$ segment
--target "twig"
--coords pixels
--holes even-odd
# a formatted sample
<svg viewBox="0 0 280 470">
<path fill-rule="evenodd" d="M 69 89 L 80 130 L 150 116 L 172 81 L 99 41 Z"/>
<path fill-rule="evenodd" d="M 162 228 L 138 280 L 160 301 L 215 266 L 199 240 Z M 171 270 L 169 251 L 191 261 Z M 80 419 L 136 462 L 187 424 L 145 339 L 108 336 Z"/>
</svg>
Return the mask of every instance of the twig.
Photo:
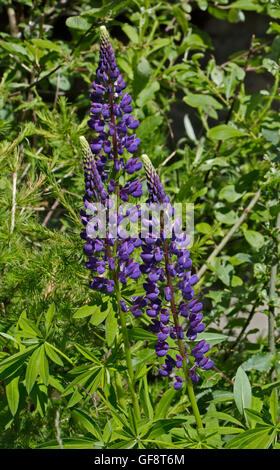
<svg viewBox="0 0 280 470">
<path fill-rule="evenodd" d="M 56 89 L 55 96 L 54 100 L 53 109 L 56 109 L 57 102 L 59 90 L 60 84 L 60 70 L 57 75 Z"/>
<path fill-rule="evenodd" d="M 230 379 L 220 370 L 215 366 L 214 367 L 213 366 L 214 370 L 222 376 L 222 378 L 232 385 L 234 385 L 234 382 Z"/>
<path fill-rule="evenodd" d="M 63 63 L 59 64 L 51 70 L 48 74 L 44 75 L 31 83 L 29 85 L 24 87 L 20 90 L 10 94 L 9 97 L 11 97 L 16 96 L 20 94 L 24 91 L 28 91 L 42 81 L 50 76 L 58 70 L 64 65 L 64 61 Z M 80 43 L 84 38 L 90 32 L 92 28 L 96 26 L 94 22 L 85 32 L 79 39 L 75 45 L 73 47 L 70 53 L 70 57 L 72 56 L 75 50 L 79 45 Z"/>
<path fill-rule="evenodd" d="M 266 114 L 271 108 L 272 101 L 276 98 L 277 98 L 278 89 L 279 85 L 279 81 L 280 77 L 279 73 L 277 73 L 275 79 L 274 85 L 273 86 L 272 91 L 268 99 L 266 104 L 263 109 L 261 113 L 256 119 L 251 127 L 252 128 L 254 128 L 258 123 L 262 121 Z"/>
<path fill-rule="evenodd" d="M 245 219 L 254 206 L 258 200 L 260 196 L 261 192 L 261 190 L 259 189 L 249 204 L 233 227 L 231 228 L 221 242 L 215 249 L 208 258 L 206 262 L 200 269 L 197 274 L 197 275 L 200 279 L 204 274 L 212 260 L 217 256 L 227 243 Z"/>
<path fill-rule="evenodd" d="M 226 118 L 225 123 L 227 125 L 230 120 L 231 116 L 241 88 L 241 86 L 245 79 L 247 71 L 248 71 L 249 59 L 252 54 L 253 50 L 253 43 L 255 39 L 255 35 L 253 33 L 251 40 L 250 46 L 247 54 L 246 59 L 243 70 L 245 75 L 243 80 L 239 82 L 235 90 L 234 96 L 232 100 L 231 105 Z M 223 140 L 219 140 L 216 151 L 216 153 L 218 153 L 220 149 Z"/>
<path fill-rule="evenodd" d="M 256 35 L 252 35 L 250 46 L 248 51 L 244 57 L 246 57 L 246 58 L 243 70 L 244 70 L 244 79 L 238 83 L 238 84 L 235 90 L 234 96 L 231 103 L 228 113 L 225 120 L 225 124 L 226 124 L 230 121 L 235 104 L 238 98 L 239 93 L 241 88 L 241 86 L 245 79 L 249 64 L 249 59 L 253 52 L 253 43 Z M 215 153 L 215 157 L 219 153 L 223 140 L 219 139 L 217 146 Z M 207 183 L 211 170 L 210 168 L 205 175 L 204 182 L 205 183 Z"/>
<path fill-rule="evenodd" d="M 249 314 L 243 327 L 235 341 L 231 347 L 229 351 L 226 351 L 224 357 L 224 361 L 226 361 L 231 353 L 236 347 L 240 341 L 243 336 L 244 333 L 251 321 L 253 317 L 258 303 L 258 299 L 257 299 L 252 307 L 252 308 Z"/>
<path fill-rule="evenodd" d="M 64 449 L 63 444 L 61 437 L 60 422 L 60 414 L 59 409 L 57 409 L 56 414 L 55 422 L 56 434 L 56 438 L 58 442 L 60 449 Z"/>
<path fill-rule="evenodd" d="M 7 12 L 9 20 L 11 35 L 13 37 L 17 37 L 18 33 L 18 29 L 16 17 L 15 11 L 13 7 L 12 6 L 12 2 L 13 1 L 9 0 L 9 5 L 11 5 L 7 8 Z"/>
<path fill-rule="evenodd" d="M 51 207 L 50 211 L 47 214 L 42 223 L 42 226 L 45 227 L 52 216 L 56 208 L 58 207 L 60 200 L 61 199 L 57 198 Z"/>
<path fill-rule="evenodd" d="M 17 171 L 14 171 L 13 174 L 13 178 L 12 197 L 12 204 L 11 215 L 11 219 L 10 234 L 12 234 L 14 230 L 15 224 L 15 219 L 16 201 L 16 195 L 17 177 Z"/>
<path fill-rule="evenodd" d="M 177 151 L 178 150 L 174 150 L 162 163 L 161 162 L 157 168 L 158 169 L 166 165 L 166 163 L 176 155 Z"/>
</svg>

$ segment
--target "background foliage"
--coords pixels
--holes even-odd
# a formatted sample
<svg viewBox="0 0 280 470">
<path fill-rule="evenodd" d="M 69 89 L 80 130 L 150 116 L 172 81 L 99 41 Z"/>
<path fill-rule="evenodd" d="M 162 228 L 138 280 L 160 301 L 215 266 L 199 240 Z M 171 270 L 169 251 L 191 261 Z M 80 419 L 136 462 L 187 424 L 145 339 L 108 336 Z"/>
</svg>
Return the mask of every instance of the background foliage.
<svg viewBox="0 0 280 470">
<path fill-rule="evenodd" d="M 279 155 L 280 127 L 279 112 L 280 4 L 275 0 L 211 0 L 160 2 L 154 0 L 76 1 L 1 1 L 0 168 L 1 309 L 0 324 L 0 419 L 1 427 L 0 448 L 56 447 L 111 448 L 278 448 L 279 416 L 277 389 L 280 383 L 278 330 L 279 254 Z M 212 345 L 216 369 L 205 372 L 195 390 L 205 425 L 205 434 L 196 434 L 186 392 L 169 389 L 164 379 L 158 377 L 154 369 L 153 335 L 129 316 L 132 349 L 143 419 L 135 423 L 120 376 L 125 373 L 117 322 L 110 299 L 102 299 L 88 289 L 88 273 L 83 264 L 79 211 L 82 206 L 83 180 L 79 136 L 88 136 L 89 92 L 98 60 L 98 27 L 104 23 L 109 29 L 120 69 L 128 83 L 140 124 L 137 134 L 141 139 L 141 153 L 149 154 L 173 202 L 187 201 L 195 203 L 195 236 L 191 254 L 194 265 L 201 278 L 199 289 L 205 305 L 204 317 L 208 325 L 204 336 Z M 208 34 L 204 27 L 209 20 L 226 33 L 245 27 L 249 42 L 243 50 L 237 50 L 233 41 L 227 58 L 222 62 L 215 58 L 219 46 L 216 35 Z M 258 38 L 252 18 L 268 26 Z M 263 326 L 255 321 L 259 312 L 263 313 Z"/>
</svg>

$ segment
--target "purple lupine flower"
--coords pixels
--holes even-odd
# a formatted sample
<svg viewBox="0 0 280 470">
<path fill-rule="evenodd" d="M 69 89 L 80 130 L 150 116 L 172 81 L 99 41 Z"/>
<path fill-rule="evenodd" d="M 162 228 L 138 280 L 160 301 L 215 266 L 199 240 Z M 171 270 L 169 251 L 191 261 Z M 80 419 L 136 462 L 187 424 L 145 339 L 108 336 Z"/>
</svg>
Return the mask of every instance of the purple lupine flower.
<svg viewBox="0 0 280 470">
<path fill-rule="evenodd" d="M 195 383 L 200 379 L 196 372 L 198 368 L 208 370 L 214 366 L 214 362 L 208 357 L 203 356 L 209 351 L 210 347 L 203 339 L 196 344 L 192 343 L 196 340 L 198 334 L 204 331 L 205 326 L 202 322 L 203 316 L 201 312 L 203 305 L 194 296 L 193 286 L 198 282 L 197 274 L 192 274 L 190 270 L 192 263 L 186 246 L 189 240 L 185 236 L 185 243 L 181 244 L 182 238 L 177 236 L 173 230 L 170 245 L 164 238 L 162 218 L 160 222 L 160 234 L 155 238 L 149 233 L 152 223 L 148 215 L 145 220 L 147 231 L 143 241 L 141 257 L 143 262 L 139 269 L 147 276 L 143 286 L 146 292 L 145 299 L 147 304 L 146 311 L 147 315 L 153 319 L 150 328 L 158 337 L 155 347 L 156 356 L 166 357 L 165 362 L 158 371 L 161 376 L 169 376 L 174 370 L 181 371 L 184 359 L 191 364 L 189 371 L 189 378 Z M 166 211 L 173 215 L 174 211 L 172 207 L 156 172 L 147 156 L 142 156 L 146 172 L 149 194 L 148 201 L 153 209 L 153 203 L 165 204 Z M 175 359 L 168 353 L 170 348 L 167 342 L 168 338 L 181 342 L 180 352 L 184 350 L 184 356 L 177 354 Z M 176 375 L 173 385 L 177 391 L 181 388 L 184 380 L 180 375 Z M 182 298 L 176 305 L 175 292 L 181 294 Z M 187 324 L 178 324 L 181 316 Z"/>
<path fill-rule="evenodd" d="M 90 284 L 90 288 L 110 293 L 114 292 L 115 283 L 118 279 L 125 286 L 129 278 L 136 281 L 141 275 L 139 263 L 132 256 L 134 249 L 142 243 L 128 237 L 123 240 L 125 231 L 122 227 L 118 230 L 121 223 L 125 218 L 129 218 L 129 214 L 122 214 L 121 207 L 114 207 L 113 194 L 121 201 L 127 202 L 132 198 L 139 198 L 142 194 L 142 184 L 135 174 L 142 168 L 142 164 L 135 155 L 141 140 L 134 133 L 140 123 L 132 114 L 132 97 L 124 91 L 127 86 L 119 71 L 111 43 L 106 29 L 103 25 L 100 29 L 101 44 L 98 64 L 95 79 L 92 84 L 90 114 L 88 126 L 95 132 L 89 146 L 85 139 L 81 138 L 82 147 L 84 158 L 85 184 L 84 210 L 80 212 L 84 228 L 80 236 L 85 240 L 84 252 L 88 258 L 85 266 L 94 274 Z M 103 237 L 96 235 L 97 230 L 103 224 L 92 219 L 99 214 L 94 203 L 99 203 L 104 213 Z M 136 305 L 134 315 L 138 316 L 141 312 L 142 307 Z M 119 183 L 119 178 L 122 174 L 124 181 L 123 187 Z M 121 306 L 123 312 L 127 308 L 123 300 Z M 108 208 L 111 214 L 108 221 Z M 122 237 L 121 243 L 118 236 Z"/>
</svg>

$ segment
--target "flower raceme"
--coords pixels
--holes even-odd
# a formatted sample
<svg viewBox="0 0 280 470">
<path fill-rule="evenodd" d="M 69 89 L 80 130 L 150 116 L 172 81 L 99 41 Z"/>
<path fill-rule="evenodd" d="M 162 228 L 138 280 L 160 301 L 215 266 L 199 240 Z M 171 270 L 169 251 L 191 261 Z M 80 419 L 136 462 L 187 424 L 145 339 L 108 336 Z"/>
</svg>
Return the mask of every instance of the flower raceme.
<svg viewBox="0 0 280 470">
<path fill-rule="evenodd" d="M 160 237 L 153 237 L 150 231 L 141 244 L 142 251 L 141 256 L 143 262 L 140 267 L 141 272 L 146 276 L 143 285 L 146 295 L 135 297 L 131 311 L 138 317 L 146 307 L 146 313 L 151 319 L 150 329 L 158 336 L 155 349 L 158 357 L 167 357 L 159 372 L 163 376 L 169 376 L 175 369 L 179 374 L 183 369 L 183 360 L 188 366 L 188 374 L 193 383 L 199 380 L 197 372 L 198 368 L 209 370 L 215 365 L 209 356 L 203 356 L 209 351 L 210 347 L 204 339 L 194 344 L 198 334 L 204 331 L 205 326 L 202 322 L 203 317 L 202 310 L 202 303 L 195 298 L 193 286 L 198 282 L 197 276 L 190 271 L 192 264 L 189 252 L 186 248 L 190 241 L 190 237 L 184 233 L 184 237 L 175 233 L 173 225 L 170 245 L 165 236 L 163 214 L 160 221 Z M 151 203 L 166 204 L 172 214 L 173 209 L 156 172 L 148 157 L 142 155 L 146 172 L 149 196 L 147 200 Z M 171 340 L 178 342 L 180 354 L 176 354 L 176 359 L 169 354 Z M 183 379 L 177 374 L 175 378 L 174 387 L 179 390 L 183 384 Z M 150 227 L 152 231 L 153 222 L 151 220 Z M 183 320 L 182 325 L 179 320 Z"/>
<path fill-rule="evenodd" d="M 193 286 L 198 282 L 197 276 L 191 273 L 192 264 L 187 246 L 190 240 L 188 235 L 182 236 L 175 231 L 178 220 L 171 227 L 170 243 L 166 237 L 165 226 L 175 213 L 154 168 L 147 156 L 142 156 L 146 174 L 148 190 L 148 205 L 154 215 L 157 206 L 166 205 L 165 217 L 161 210 L 159 219 L 143 210 L 140 204 L 135 205 L 135 199 L 142 197 L 142 185 L 139 178 L 134 176 L 142 169 L 142 163 L 135 154 L 140 143 L 134 132 L 140 123 L 132 114 L 132 97 L 125 91 L 126 85 L 119 71 L 106 28 L 101 26 L 101 44 L 99 62 L 96 72 L 96 77 L 92 85 L 89 127 L 96 133 L 89 145 L 84 137 L 80 138 L 84 162 L 85 193 L 84 198 L 84 208 L 81 212 L 81 219 L 84 226 L 80 236 L 85 240 L 84 252 L 87 257 L 86 267 L 92 272 L 90 287 L 95 290 L 115 295 L 121 285 L 126 285 L 129 279 L 133 280 L 142 279 L 144 294 L 127 299 L 118 295 L 120 311 L 127 312 L 129 308 L 136 318 L 144 314 L 150 318 L 150 329 L 157 337 L 155 352 L 158 357 L 166 359 L 159 369 L 160 376 L 174 376 L 174 389 L 180 389 L 186 380 L 198 382 L 197 368 L 208 370 L 215 364 L 207 355 L 209 347 L 205 340 L 196 341 L 198 334 L 204 331 L 202 304 L 194 296 Z M 131 236 L 120 236 L 119 226 L 126 220 L 137 222 L 140 215 L 144 221 L 144 229 Z M 126 209 L 126 203 L 133 201 L 133 208 Z M 174 358 L 172 353 L 174 346 L 176 351 Z M 153 231 L 157 225 L 158 232 Z"/>
<path fill-rule="evenodd" d="M 96 77 L 92 85 L 90 116 L 88 124 L 95 132 L 95 137 L 90 141 L 90 148 L 85 139 L 81 137 L 81 145 L 84 158 L 85 186 L 84 209 L 81 214 L 85 228 L 80 235 L 85 241 L 84 252 L 88 258 L 86 265 L 94 274 L 90 284 L 91 288 L 109 293 L 114 292 L 115 284 L 118 280 L 123 284 L 127 284 L 127 278 L 136 279 L 141 275 L 138 263 L 132 258 L 126 256 L 124 246 L 118 243 L 117 239 L 106 232 L 104 237 L 92 238 L 93 224 L 90 222 L 97 209 L 93 203 L 100 202 L 106 211 L 112 203 L 110 195 L 114 194 L 119 201 L 110 222 L 116 224 L 129 214 L 120 215 L 118 206 L 120 201 L 127 202 L 131 198 L 139 198 L 142 194 L 142 185 L 138 178 L 132 176 L 142 168 L 142 164 L 135 155 L 140 141 L 132 132 L 138 127 L 139 122 L 132 114 L 131 96 L 125 92 L 126 84 L 119 71 L 106 28 L 104 26 L 100 28 L 101 34 L 101 44 L 99 62 L 96 72 Z M 136 239 L 130 239 L 125 242 L 129 248 L 131 256 L 140 241 Z M 127 175 L 127 181 L 121 188 L 119 184 L 120 174 Z M 101 276 L 107 269 L 111 274 L 109 279 Z M 117 274 L 115 258 L 119 259 L 119 268 Z M 132 155 L 128 158 L 123 157 L 125 152 Z"/>
</svg>

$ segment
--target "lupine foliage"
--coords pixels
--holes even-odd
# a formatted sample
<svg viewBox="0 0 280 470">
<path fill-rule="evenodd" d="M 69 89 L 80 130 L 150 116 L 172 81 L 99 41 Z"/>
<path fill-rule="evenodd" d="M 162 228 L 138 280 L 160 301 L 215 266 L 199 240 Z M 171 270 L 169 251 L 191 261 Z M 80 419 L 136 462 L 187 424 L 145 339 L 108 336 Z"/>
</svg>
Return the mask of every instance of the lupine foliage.
<svg viewBox="0 0 280 470">
<path fill-rule="evenodd" d="M 280 383 L 278 329 L 279 293 L 279 151 L 280 133 L 279 109 L 280 7 L 278 1 L 242 0 L 156 2 L 152 0 L 137 1 L 33 2 L 25 0 L 15 4 L 1 1 L 0 164 L 1 311 L 0 324 L 0 418 L 1 428 L 0 447 L 83 448 L 279 448 L 279 422 L 278 389 Z M 121 296 L 118 303 L 113 293 L 115 266 L 102 244 L 93 246 L 88 219 L 96 199 L 106 201 L 107 193 L 115 193 L 117 180 L 121 203 L 154 200 L 156 194 L 175 202 L 194 202 L 195 214 L 194 245 L 182 257 L 171 244 L 169 273 L 192 269 L 192 277 L 178 281 L 178 293 L 194 289 L 193 313 L 201 323 L 200 310 L 202 302 L 205 331 L 182 331 L 193 343 L 190 350 L 194 360 L 208 343 L 216 366 L 209 370 L 199 369 L 199 381 L 193 386 L 204 429 L 198 433 L 186 387 L 174 366 L 181 367 L 182 355 L 173 349 L 170 313 L 165 304 L 170 301 L 170 293 L 160 270 L 164 268 L 164 249 L 129 239 L 125 247 L 108 243 L 121 268 L 117 273 Z M 202 20 L 227 29 L 226 37 L 246 28 L 247 46 L 238 51 L 232 39 L 228 56 L 218 60 L 219 44 L 210 27 L 209 34 L 201 27 Z M 124 317 L 133 371 L 133 383 L 127 365 L 120 316 Z M 159 317 L 158 304 L 145 298 L 159 288 L 164 300 Z M 100 56 L 99 27 L 105 24 L 111 35 L 112 50 L 103 34 Z M 132 412 L 131 384 L 136 393 L 141 416 Z M 181 316 L 190 322 L 190 306 L 181 305 Z M 164 341 L 170 347 L 169 356 L 157 354 Z M 259 21 L 266 26 L 260 36 L 254 28 Z M 97 283 L 107 272 L 109 287 Z M 110 105 L 111 87 L 115 87 L 114 103 Z M 170 385 L 170 372 L 175 388 Z"/>
</svg>

